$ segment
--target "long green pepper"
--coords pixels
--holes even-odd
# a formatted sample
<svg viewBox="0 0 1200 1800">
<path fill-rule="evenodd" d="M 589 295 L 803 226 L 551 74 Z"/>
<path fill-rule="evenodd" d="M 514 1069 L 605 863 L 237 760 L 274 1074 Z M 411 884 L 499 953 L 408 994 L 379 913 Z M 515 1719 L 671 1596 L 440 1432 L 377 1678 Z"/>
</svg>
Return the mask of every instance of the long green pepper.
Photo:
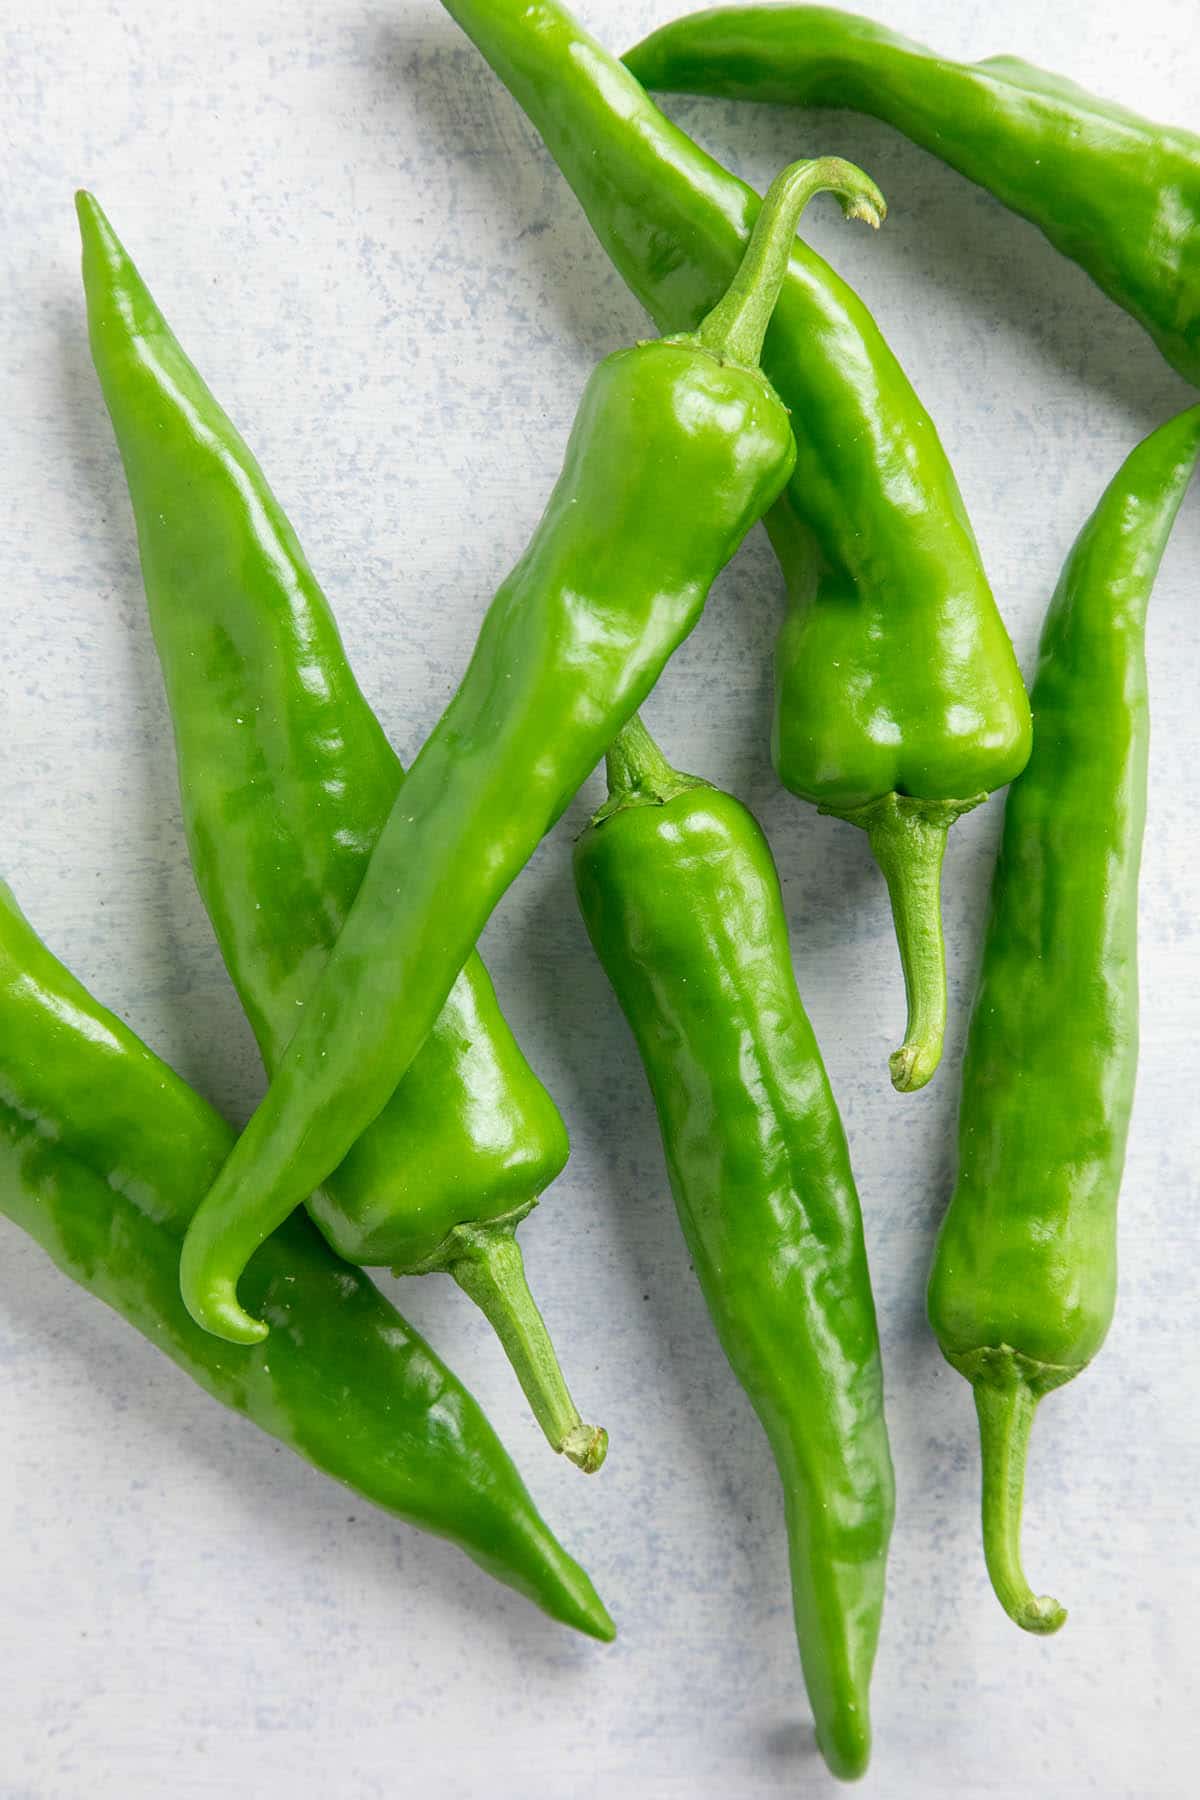
<svg viewBox="0 0 1200 1800">
<path fill-rule="evenodd" d="M 624 59 L 647 88 L 856 110 L 884 120 L 1038 226 L 1054 246 L 1081 266 L 1107 295 L 1143 325 L 1169 363 L 1192 383 L 1200 382 L 1200 137 L 1181 128 L 1158 125 L 1015 57 L 997 56 L 972 64 L 953 62 L 864 18 L 819 6 L 769 5 L 714 9 L 680 19 L 654 32 Z"/>
<path fill-rule="evenodd" d="M 930 1080 L 940 1058 L 947 1005 L 939 878 L 952 821 L 1017 774 L 1029 755 L 1029 707 L 1012 647 L 995 605 L 958 487 L 933 424 L 863 303 L 809 247 L 797 241 L 763 348 L 763 367 L 791 414 L 798 452 L 792 481 L 765 521 L 787 582 L 787 609 L 777 648 L 773 753 L 780 778 L 791 791 L 864 829 L 889 887 L 909 1006 L 905 1040 L 889 1063 L 896 1087 L 912 1091 Z M 759 198 L 662 116 L 633 77 L 552 0 L 442 0 L 538 129 L 619 272 L 662 330 L 688 329 L 714 303 L 736 267 L 757 213 Z"/>
<path fill-rule="evenodd" d="M 1035 741 L 1029 766 L 1010 791 L 994 878 L 980 984 L 970 1023 L 963 1070 L 956 1187 L 938 1239 L 929 1288 L 929 1316 L 943 1353 L 973 1386 L 981 1433 L 983 1540 L 989 1575 L 1005 1611 L 1027 1631 L 1053 1632 L 1067 1615 L 1053 1598 L 1034 1595 L 1022 1572 L 1019 1539 L 1026 1455 L 1033 1415 L 1042 1396 L 1077 1376 L 1099 1351 L 1112 1320 L 1116 1290 L 1116 1213 L 1136 1074 L 1138 1030 L 1137 888 L 1145 814 L 1149 719 L 1145 656 L 1146 609 L 1165 545 L 1200 452 L 1200 406 L 1155 430 L 1125 461 L 1075 543 L 1046 615 L 1033 694 Z"/>
<path fill-rule="evenodd" d="M 402 785 L 403 770 L 353 676 L 329 608 L 293 530 L 246 445 L 187 357 L 94 198 L 77 197 L 92 352 L 119 445 L 135 513 L 148 605 L 173 720 L 185 828 L 197 882 L 269 1073 L 284 1053 L 352 903 L 375 842 Z M 546 1328 L 529 1292 L 514 1229 L 566 1163 L 569 1141 L 561 1117 L 512 1036 L 481 958 L 472 952 L 401 1086 L 307 1205 L 329 1242 L 346 1260 L 409 1274 L 445 1269 L 482 1306 L 504 1344 L 549 1443 L 588 1472 L 601 1466 L 607 1439 L 581 1418 L 567 1390 Z"/>
<path fill-rule="evenodd" d="M 273 1326 L 269 1347 L 233 1349 L 203 1332 L 186 1313 L 177 1285 L 180 1243 L 195 1205 L 228 1154 L 234 1135 L 210 1107 L 69 973 L 37 938 L 6 886 L 0 883 L 0 1211 L 37 1242 L 64 1273 L 116 1311 L 214 1397 L 329 1475 L 395 1516 L 456 1543 L 482 1568 L 568 1625 L 607 1642 L 615 1628 L 586 1575 L 553 1538 L 476 1401 L 361 1271 L 339 1261 L 304 1218 L 295 1219 L 259 1253 L 246 1276 L 246 1294 Z"/>
<path fill-rule="evenodd" d="M 609 798 L 577 843 L 576 887 L 589 935 L 637 1040 L 656 1103 L 674 1198 L 687 1245 L 723 1346 L 769 1437 L 784 1487 L 797 1638 L 821 1750 L 834 1774 L 851 1779 L 865 1771 L 870 1750 L 869 1683 L 879 1634 L 893 1505 L 893 1479 L 884 1414 L 880 1354 L 859 1206 L 844 1133 L 816 1042 L 797 990 L 777 873 L 765 838 L 751 814 L 729 795 L 669 767 L 636 718 L 617 739 L 608 759 Z"/>
<path fill-rule="evenodd" d="M 386 1103 L 423 1041 L 496 904 L 696 622 L 715 576 L 787 481 L 795 454 L 788 414 L 757 365 L 762 339 L 778 294 L 799 214 L 813 193 L 832 188 L 848 213 L 878 223 L 884 203 L 871 182 L 847 163 L 823 161 L 793 166 L 774 183 L 736 279 L 696 333 L 639 345 L 606 358 L 589 380 L 558 482 L 531 545 L 492 603 L 460 688 L 418 756 L 382 829 L 352 906 L 261 1104 L 189 1228 L 180 1265 L 183 1296 L 197 1322 L 234 1342 L 258 1342 L 268 1329 L 237 1301 L 237 1279 L 256 1248 L 330 1172 Z"/>
</svg>

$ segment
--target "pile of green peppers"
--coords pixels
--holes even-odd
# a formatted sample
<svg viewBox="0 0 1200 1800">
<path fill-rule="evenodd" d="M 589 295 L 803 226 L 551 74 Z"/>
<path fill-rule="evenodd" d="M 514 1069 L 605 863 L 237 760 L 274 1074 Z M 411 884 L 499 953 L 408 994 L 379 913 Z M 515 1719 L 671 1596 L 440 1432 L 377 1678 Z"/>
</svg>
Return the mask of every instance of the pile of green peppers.
<svg viewBox="0 0 1200 1800">
<path fill-rule="evenodd" d="M 443 1536 L 560 1621 L 605 1641 L 615 1629 L 589 1578 L 555 1540 L 476 1403 L 364 1272 L 449 1273 L 488 1316 L 550 1446 L 590 1474 L 603 1465 L 608 1437 L 579 1412 L 525 1274 L 516 1228 L 565 1166 L 569 1142 L 559 1110 L 514 1038 L 475 946 L 491 912 L 601 759 L 609 792 L 573 850 L 581 916 L 646 1068 L 680 1225 L 719 1339 L 767 1434 L 783 1484 L 797 1643 L 821 1754 L 840 1778 L 864 1772 L 894 1499 L 878 1333 L 850 1149 L 793 969 L 780 881 L 762 828 L 730 793 L 672 767 L 637 715 L 748 531 L 764 519 L 786 582 L 770 740 L 786 788 L 866 831 L 890 895 L 909 1013 L 890 1079 L 910 1093 L 937 1071 L 948 1004 L 939 892 L 948 829 L 963 812 L 1010 786 L 962 1075 L 957 1174 L 929 1280 L 928 1315 L 942 1353 L 972 1385 L 980 1425 L 983 1553 L 996 1597 L 1026 1631 L 1055 1632 L 1066 1612 L 1026 1582 L 1019 1545 L 1025 1457 L 1037 1402 L 1089 1365 L 1114 1314 L 1117 1200 L 1137 1064 L 1137 883 L 1146 805 L 1145 613 L 1159 563 L 1200 451 L 1200 405 L 1165 422 L 1128 455 L 1082 529 L 1051 600 L 1028 696 L 938 433 L 864 305 L 795 234 L 808 199 L 831 191 L 848 217 L 880 226 L 887 206 L 870 176 L 834 157 L 792 164 L 761 201 L 655 109 L 649 87 L 863 110 L 887 120 L 1032 220 L 1145 327 L 1181 374 L 1200 379 L 1200 145 L 1010 58 L 958 66 L 852 16 L 816 7 L 736 7 L 679 20 L 616 61 L 554 0 L 443 0 L 544 138 L 604 247 L 664 335 L 609 355 L 588 381 L 542 522 L 488 609 L 461 684 L 406 774 L 354 679 L 331 610 L 261 469 L 178 342 L 94 198 L 77 197 L 91 351 L 129 485 L 152 630 L 173 722 L 182 812 L 196 881 L 270 1077 L 265 1098 L 239 1137 L 57 961 L 0 884 L 0 1210 L 216 1397 L 373 1502 Z"/>
</svg>

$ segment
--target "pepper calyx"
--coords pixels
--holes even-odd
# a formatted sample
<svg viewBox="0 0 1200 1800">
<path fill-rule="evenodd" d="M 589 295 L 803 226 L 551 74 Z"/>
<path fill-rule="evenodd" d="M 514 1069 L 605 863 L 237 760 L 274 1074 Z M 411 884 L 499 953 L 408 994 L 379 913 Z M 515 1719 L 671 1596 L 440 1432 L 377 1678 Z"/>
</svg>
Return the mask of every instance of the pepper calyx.
<svg viewBox="0 0 1200 1800">
<path fill-rule="evenodd" d="M 703 779 L 677 770 L 666 760 L 638 715 L 633 714 L 610 747 L 606 757 L 608 796 L 589 821 L 588 829 L 602 825 L 607 819 L 634 806 L 662 806 L 684 792 L 712 787 Z"/>
</svg>

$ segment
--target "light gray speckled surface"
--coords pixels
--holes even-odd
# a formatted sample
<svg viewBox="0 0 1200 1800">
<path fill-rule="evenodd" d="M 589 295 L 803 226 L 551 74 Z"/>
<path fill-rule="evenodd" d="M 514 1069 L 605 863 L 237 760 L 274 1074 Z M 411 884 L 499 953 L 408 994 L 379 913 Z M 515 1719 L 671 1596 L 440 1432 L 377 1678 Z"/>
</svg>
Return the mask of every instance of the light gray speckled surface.
<svg viewBox="0 0 1200 1800">
<path fill-rule="evenodd" d="M 240 4 L 3 0 L 0 363 L 2 869 L 51 946 L 229 1115 L 243 1119 L 262 1086 L 255 1055 L 190 880 L 178 817 L 166 713 L 144 615 L 127 498 L 85 347 L 71 188 L 93 185 L 192 354 L 257 451 L 332 598 L 360 678 L 402 754 L 411 755 L 452 689 L 485 599 L 524 543 L 551 482 L 582 380 L 593 360 L 646 328 L 530 129 L 433 0 L 241 0 Z M 9 1227 L 0 1228 L 0 1787 L 3 1800 L 255 1797 L 735 1800 L 833 1792 L 814 1755 L 793 1647 L 779 1500 L 765 1444 L 716 1347 L 674 1223 L 647 1093 L 572 904 L 568 843 L 599 791 L 593 781 L 500 910 L 484 946 L 511 1019 L 569 1118 L 575 1156 L 523 1236 L 530 1269 L 580 1399 L 612 1432 L 610 1462 L 592 1483 L 547 1457 L 484 1323 L 444 1279 L 403 1285 L 402 1303 L 486 1403 L 557 1530 L 589 1566 L 622 1626 L 612 1650 L 571 1640 L 456 1554 L 363 1508 L 210 1402 Z M 1198 749 L 1200 498 L 1182 514 L 1154 602 L 1152 797 L 1143 894 L 1144 1051 L 1125 1189 L 1119 1318 L 1094 1371 L 1043 1409 L 1032 1458 L 1027 1525 L 1030 1573 L 1073 1608 L 1061 1638 L 1023 1639 L 990 1599 L 977 1547 L 974 1418 L 967 1389 L 940 1361 L 922 1319 L 922 1284 L 948 1177 L 957 1063 L 999 808 L 992 804 L 957 827 L 945 882 L 954 1010 L 945 1072 L 923 1096 L 898 1099 L 884 1077 L 902 1006 L 885 902 L 862 836 L 789 800 L 772 781 L 764 732 L 779 582 L 761 532 L 735 562 L 648 711 L 671 755 L 729 785 L 763 817 L 781 864 L 800 977 L 844 1111 L 864 1200 L 885 1344 L 900 1507 L 877 1683 L 873 1796 L 1171 1800 L 1196 1792 L 1198 1373 L 1196 1030 L 1200 1009 L 1194 766 Z M 846 152 L 876 173 L 893 209 L 878 241 L 815 209 L 808 235 L 863 293 L 940 425 L 1025 666 L 1065 548 L 1126 449 L 1188 397 L 1145 338 L 1030 229 L 879 125 L 680 101 L 673 113 L 756 184 L 808 147 Z M 1147 113 L 1193 123 L 1198 60 L 1194 1 L 893 0 L 888 20 L 957 54 L 1021 51 Z M 588 0 L 587 22 L 619 47 L 677 9 L 672 0 Z"/>
</svg>

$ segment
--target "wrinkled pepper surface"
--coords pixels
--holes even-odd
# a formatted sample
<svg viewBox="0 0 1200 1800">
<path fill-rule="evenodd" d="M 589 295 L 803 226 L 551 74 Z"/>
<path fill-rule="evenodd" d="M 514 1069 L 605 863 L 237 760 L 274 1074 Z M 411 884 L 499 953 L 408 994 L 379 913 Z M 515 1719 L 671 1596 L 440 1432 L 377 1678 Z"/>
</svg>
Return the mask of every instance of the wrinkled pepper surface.
<svg viewBox="0 0 1200 1800">
<path fill-rule="evenodd" d="M 69 973 L 38 939 L 7 888 L 0 883 L 0 1211 L 36 1241 L 64 1273 L 116 1311 L 211 1394 L 332 1477 L 396 1516 L 456 1543 L 492 1576 L 530 1598 L 553 1617 L 605 1642 L 615 1631 L 588 1578 L 551 1535 L 474 1398 L 361 1272 L 338 1259 L 303 1217 L 295 1218 L 255 1259 L 245 1278 L 247 1297 L 273 1325 L 269 1347 L 234 1349 L 202 1331 L 187 1314 L 178 1290 L 178 1250 L 193 1209 L 229 1152 L 234 1134 L 209 1106 Z"/>
<path fill-rule="evenodd" d="M 792 792 L 864 828 L 889 886 L 908 998 L 906 1038 L 891 1060 L 892 1080 L 902 1091 L 921 1087 L 940 1060 L 947 999 L 939 896 L 941 868 L 949 824 L 1019 772 L 1030 750 L 1028 704 L 1008 635 L 996 610 L 958 487 L 935 428 L 863 303 L 811 249 L 797 240 L 763 351 L 763 366 L 791 413 L 798 453 L 791 483 L 766 521 L 785 576 L 789 602 L 777 652 L 773 748 L 779 776 Z M 630 74 L 552 0 L 442 0 L 528 114 L 579 199 L 596 234 L 622 276 L 662 329 L 687 329 L 712 305 L 736 267 L 760 201 L 663 117 Z"/>
<path fill-rule="evenodd" d="M 1184 129 L 1157 124 L 1014 56 L 995 56 L 976 63 L 955 63 L 864 18 L 823 7 L 771 5 L 719 8 L 684 17 L 651 34 L 624 59 L 647 87 L 859 111 L 884 120 L 1038 226 L 1054 246 L 1081 266 L 1107 295 L 1143 325 L 1169 363 L 1192 383 L 1200 383 L 1200 137 Z"/>
<path fill-rule="evenodd" d="M 983 1539 L 988 1571 L 1004 1610 L 1027 1631 L 1052 1633 L 1067 1616 L 1054 1598 L 1034 1595 L 1022 1572 L 1019 1537 L 1026 1456 L 1033 1415 L 1042 1396 L 1077 1376 L 1099 1351 L 1112 1320 L 1116 1289 L 1116 1214 L 1136 1072 L 1138 1034 L 1137 891 L 1145 813 L 1149 720 L 1145 655 L 1145 612 L 1162 555 L 1200 449 L 1199 406 L 1161 426 L 1128 456 L 1075 543 L 1047 612 L 1033 692 L 1035 744 L 1028 768 L 1010 791 L 993 882 L 980 984 L 970 1023 L 963 1070 L 956 1185 L 936 1246 L 928 1298 L 930 1319 L 945 1357 L 972 1383 L 981 1431 Z"/>
<path fill-rule="evenodd" d="M 731 796 L 669 767 L 637 719 L 624 729 L 608 757 L 609 798 L 576 844 L 576 887 L 589 935 L 637 1040 L 656 1103 L 674 1198 L 687 1245 L 723 1347 L 768 1435 L 784 1487 L 797 1637 L 821 1750 L 834 1774 L 850 1779 L 864 1772 L 870 1751 L 869 1683 L 880 1627 L 894 1499 L 878 1340 L 858 1199 L 844 1133 L 817 1044 L 797 990 L 777 873 L 765 838 L 753 817 Z"/>
<path fill-rule="evenodd" d="M 183 351 L 97 203 L 84 193 L 78 199 L 92 353 L 115 430 L 133 502 L 148 604 L 172 716 L 186 834 L 199 888 L 269 1072 L 275 1068 L 300 1020 L 403 780 L 403 769 L 354 679 L 325 596 L 256 460 Z M 482 1306 L 501 1338 L 550 1445 L 590 1472 L 603 1461 L 606 1434 L 583 1422 L 568 1393 L 547 1330 L 528 1290 L 514 1229 L 566 1163 L 569 1141 L 561 1117 L 512 1035 L 481 959 L 472 952 L 401 1086 L 308 1203 L 309 1211 L 339 1255 L 408 1275 L 444 1269 Z"/>
<path fill-rule="evenodd" d="M 237 1278 L 258 1245 L 329 1174 L 385 1104 L 416 1054 L 494 907 L 698 619 L 713 579 L 789 478 L 795 453 L 787 412 L 759 368 L 759 354 L 802 208 L 812 193 L 832 188 L 850 213 L 877 223 L 884 205 L 870 180 L 846 163 L 827 161 L 795 165 L 774 183 L 736 278 L 697 332 L 635 346 L 604 359 L 587 385 L 558 482 L 529 548 L 493 601 L 460 687 L 413 764 L 377 841 L 353 903 L 262 1102 L 190 1225 L 181 1260 L 181 1290 L 197 1322 L 235 1342 L 257 1342 L 268 1328 L 237 1301 Z"/>
</svg>

